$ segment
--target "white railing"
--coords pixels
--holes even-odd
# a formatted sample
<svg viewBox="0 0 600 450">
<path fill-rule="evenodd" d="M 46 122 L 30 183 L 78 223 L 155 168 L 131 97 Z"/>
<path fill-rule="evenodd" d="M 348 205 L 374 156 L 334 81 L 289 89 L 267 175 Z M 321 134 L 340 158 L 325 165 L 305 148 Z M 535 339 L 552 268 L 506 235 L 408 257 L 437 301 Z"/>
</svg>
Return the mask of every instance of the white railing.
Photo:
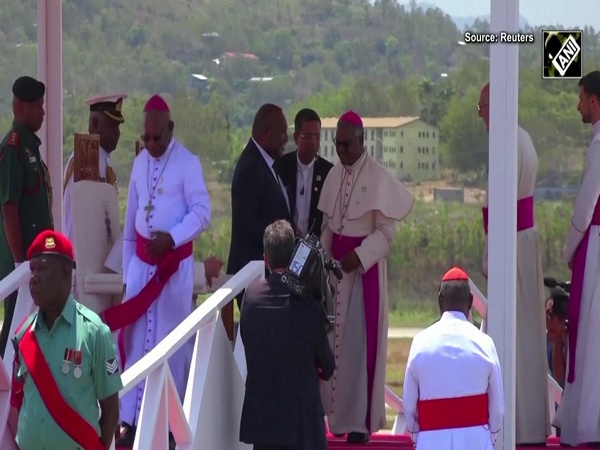
<svg viewBox="0 0 600 450">
<path fill-rule="evenodd" d="M 150 352 L 122 374 L 124 388 L 120 393 L 120 397 L 132 389 L 140 382 L 146 382 L 138 423 L 134 450 L 162 450 L 168 447 L 168 431 L 173 433 L 178 450 L 207 449 L 249 449 L 238 441 L 240 420 L 246 373 L 246 363 L 241 339 L 237 336 L 233 349 L 226 333 L 221 317 L 221 309 L 252 282 L 264 277 L 264 262 L 254 260 L 230 279 L 204 302 L 174 330 Z M 16 328 L 34 309 L 28 286 L 29 268 L 24 264 L 0 282 L 0 299 L 5 298 L 19 287 L 19 296 L 11 329 L 11 337 Z M 185 397 L 182 404 L 175 388 L 168 363 L 168 358 L 193 337 L 195 338 L 194 349 Z M 7 345 L 4 361 L 0 368 L 0 424 L 6 424 L 9 411 L 10 384 L 14 351 L 12 345 Z M 386 385 L 385 402 L 396 414 L 391 432 L 396 435 L 406 433 L 402 399 Z M 473 306 L 482 318 L 481 329 L 486 331 L 487 315 L 487 300 L 474 283 L 470 281 L 474 299 Z M 550 417 L 554 417 L 555 403 L 559 403 L 563 391 L 549 374 L 548 381 Z M 2 450 L 17 450 L 12 435 L 7 426 L 0 426 L 0 441 Z"/>
<path fill-rule="evenodd" d="M 151 351 L 121 375 L 124 386 L 120 397 L 144 380 L 146 384 L 139 417 L 134 450 L 163 450 L 168 447 L 168 432 L 172 431 L 179 450 L 190 450 L 194 448 L 213 449 L 248 449 L 247 445 L 238 442 L 239 424 L 244 393 L 245 365 L 241 343 L 236 344 L 235 354 L 225 331 L 220 312 L 221 308 L 233 300 L 235 296 L 255 280 L 264 278 L 264 261 L 253 261 L 230 279 L 212 295 Z M 35 308 L 28 289 L 29 273 L 28 264 L 24 264 L 0 282 L 0 299 L 8 297 L 14 290 L 19 289 L 17 305 L 11 327 L 11 337 L 16 328 Z M 2 450 L 17 450 L 15 442 L 7 423 L 10 406 L 10 386 L 14 351 L 9 342 L 0 371 L 0 440 Z M 194 336 L 196 338 L 185 397 L 182 405 L 175 388 L 168 364 L 168 358 Z"/>
</svg>

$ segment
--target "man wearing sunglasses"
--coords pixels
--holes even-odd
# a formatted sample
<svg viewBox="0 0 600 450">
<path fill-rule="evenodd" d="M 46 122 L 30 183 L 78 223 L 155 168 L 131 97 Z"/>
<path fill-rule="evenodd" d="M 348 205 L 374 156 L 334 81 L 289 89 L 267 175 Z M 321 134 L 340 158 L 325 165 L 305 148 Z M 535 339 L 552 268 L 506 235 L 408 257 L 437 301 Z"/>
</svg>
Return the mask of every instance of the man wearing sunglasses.
<svg viewBox="0 0 600 450">
<path fill-rule="evenodd" d="M 325 181 L 318 207 L 323 213 L 323 229 L 321 239 L 323 247 L 332 257 L 341 262 L 344 278 L 337 282 L 335 300 L 335 332 L 330 334 L 331 344 L 336 360 L 336 370 L 333 378 L 323 386 L 323 399 L 330 430 L 337 435 L 347 434 L 348 443 L 367 443 L 370 435 L 380 429 L 386 424 L 384 393 L 388 324 L 387 275 L 386 260 L 399 224 L 411 211 L 414 201 L 413 196 L 399 180 L 364 150 L 364 129 L 362 119 L 351 110 L 340 117 L 337 125 L 335 143 L 339 161 L 330 171 Z"/>
<path fill-rule="evenodd" d="M 99 166 L 100 182 L 105 182 L 113 185 L 118 193 L 118 187 L 116 174 L 112 165 L 111 155 L 118 145 L 120 134 L 120 126 L 125 122 L 122 112 L 123 100 L 128 97 L 124 93 L 115 95 L 98 96 L 87 99 L 86 103 L 89 107 L 88 133 L 99 135 L 100 144 L 99 149 Z M 74 152 L 72 152 L 65 167 L 63 194 L 64 199 L 63 222 L 63 232 L 69 238 L 70 242 L 74 242 L 71 202 L 71 187 L 74 181 Z M 73 275 L 73 296 L 78 299 L 76 279 Z"/>
<path fill-rule="evenodd" d="M 210 226 L 210 198 L 204 181 L 200 159 L 173 136 L 174 126 L 167 102 L 157 94 L 149 100 L 144 109 L 144 126 L 141 138 L 146 147 L 135 158 L 130 180 L 123 236 L 123 266 L 124 302 L 103 312 L 102 317 L 113 331 L 121 329 L 119 344 L 124 371 L 130 367 L 150 351 L 192 312 L 194 273 L 193 241 Z M 133 445 L 144 392 L 144 382 L 140 384 L 121 398 L 122 431 L 116 446 L 128 448 Z M 183 400 L 186 381 L 186 371 L 191 359 L 193 342 L 189 341 L 169 359 L 169 366 L 179 394 Z M 175 446 L 172 436 L 170 446 Z"/>
<path fill-rule="evenodd" d="M 534 222 L 534 200 L 533 195 L 536 183 L 538 160 L 535 148 L 529 134 L 519 126 L 518 133 L 517 239 L 517 297 L 516 338 L 517 342 L 516 411 L 516 444 L 521 445 L 544 445 L 551 430 L 548 408 L 547 372 L 546 353 L 543 275 L 538 235 Z M 478 108 L 478 113 L 489 132 L 490 95 L 488 82 L 481 90 Z M 483 210 L 483 221 L 486 237 L 488 228 L 487 194 Z M 483 273 L 487 277 L 488 262 L 487 243 L 482 260 Z"/>
</svg>

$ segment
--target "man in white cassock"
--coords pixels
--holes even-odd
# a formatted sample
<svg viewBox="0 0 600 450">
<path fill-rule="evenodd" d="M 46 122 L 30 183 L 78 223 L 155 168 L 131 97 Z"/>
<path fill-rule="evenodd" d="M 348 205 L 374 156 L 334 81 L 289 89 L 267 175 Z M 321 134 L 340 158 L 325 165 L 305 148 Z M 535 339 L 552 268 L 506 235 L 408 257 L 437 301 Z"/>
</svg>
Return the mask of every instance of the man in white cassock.
<svg viewBox="0 0 600 450">
<path fill-rule="evenodd" d="M 364 129 L 362 121 L 356 113 L 349 111 L 338 120 L 335 142 L 339 161 L 330 171 L 324 183 L 318 207 L 323 213 L 323 229 L 321 239 L 324 250 L 341 263 L 344 276 L 337 284 L 335 291 L 335 329 L 330 335 L 330 342 L 335 355 L 336 369 L 333 377 L 323 385 L 322 396 L 330 431 L 339 436 L 346 434 L 348 442 L 364 443 L 369 441 L 369 435 L 381 429 L 386 422 L 384 397 L 388 323 L 387 270 L 385 258 L 389 252 L 400 221 L 408 215 L 414 203 L 413 195 L 395 177 L 364 150 Z"/>
<path fill-rule="evenodd" d="M 548 404 L 545 313 L 545 292 L 539 240 L 534 221 L 534 200 L 533 195 L 536 182 L 538 163 L 537 154 L 529 134 L 519 126 L 518 131 L 517 238 L 517 261 L 516 370 L 516 444 L 544 445 L 551 431 Z M 479 114 L 489 132 L 489 111 L 490 107 L 489 84 L 485 84 L 481 91 L 478 107 Z M 486 196 L 483 212 L 484 229 L 487 237 L 488 223 L 488 200 Z M 487 241 L 482 263 L 484 274 L 487 278 L 488 256 Z"/>
<path fill-rule="evenodd" d="M 598 350 L 600 343 L 600 201 L 600 110 L 600 71 L 592 71 L 579 81 L 579 100 L 578 107 L 583 123 L 592 124 L 593 132 L 593 139 L 587 151 L 582 184 L 575 201 L 564 256 L 572 272 L 570 295 L 568 305 L 568 343 L 567 376 L 563 396 L 553 424 L 561 429 L 561 443 L 573 446 L 583 443 L 591 444 L 595 447 L 600 447 L 600 362 Z"/>
<path fill-rule="evenodd" d="M 112 165 L 111 155 L 118 145 L 120 134 L 120 127 L 124 122 L 122 111 L 123 100 L 128 96 L 124 94 L 117 94 L 113 95 L 99 96 L 88 98 L 86 102 L 90 111 L 88 125 L 88 133 L 99 135 L 100 144 L 99 153 L 99 166 L 100 181 L 113 185 L 118 193 L 118 187 L 116 174 Z M 63 189 L 63 198 L 64 204 L 62 230 L 71 242 L 75 242 L 74 237 L 71 204 L 71 187 L 74 181 L 74 152 L 72 152 L 65 167 Z M 73 286 L 72 293 L 77 299 L 76 273 L 73 277 Z"/>
<path fill-rule="evenodd" d="M 122 304 L 105 311 L 103 318 L 112 330 L 121 329 L 120 349 L 126 370 L 151 350 L 191 313 L 194 275 L 193 240 L 210 226 L 210 199 L 203 177 L 202 167 L 198 158 L 173 137 L 174 126 L 167 103 L 158 94 L 150 99 L 144 109 L 144 131 L 142 137 L 145 147 L 134 160 L 129 187 L 123 238 L 123 263 L 124 299 Z M 121 398 L 120 418 L 123 426 L 116 446 L 129 447 L 133 445 L 143 397 L 145 382 L 140 383 Z M 169 359 L 169 365 L 179 395 L 183 398 L 193 345 L 190 340 Z M 171 436 L 171 448 L 175 444 Z"/>
<path fill-rule="evenodd" d="M 403 402 L 406 425 L 418 450 L 493 450 L 493 444 L 502 424 L 504 413 L 504 397 L 501 370 L 495 346 L 491 338 L 482 332 L 467 320 L 473 301 L 467 274 L 459 268 L 452 268 L 443 277 L 438 297 L 441 319 L 415 336 L 412 342 L 408 358 L 403 389 Z"/>
</svg>

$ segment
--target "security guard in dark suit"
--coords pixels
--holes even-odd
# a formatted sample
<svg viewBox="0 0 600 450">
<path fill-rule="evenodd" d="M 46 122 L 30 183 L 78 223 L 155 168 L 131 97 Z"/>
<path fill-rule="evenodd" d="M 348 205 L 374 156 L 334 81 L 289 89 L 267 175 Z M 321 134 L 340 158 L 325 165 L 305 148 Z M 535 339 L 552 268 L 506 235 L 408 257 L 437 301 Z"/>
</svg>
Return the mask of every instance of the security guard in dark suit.
<svg viewBox="0 0 600 450">
<path fill-rule="evenodd" d="M 44 106 L 45 84 L 30 77 L 24 76 L 17 79 L 13 85 L 13 110 L 14 120 L 11 128 L 0 145 L 0 242 L 0 279 L 4 278 L 26 259 L 26 251 L 41 231 L 54 228 L 52 213 L 52 190 L 48 168 L 42 160 L 39 149 L 41 142 L 35 133 L 40 130 L 44 119 Z M 4 322 L 0 336 L 0 355 L 4 356 L 18 292 L 14 292 L 4 303 L 5 313 Z"/>
</svg>

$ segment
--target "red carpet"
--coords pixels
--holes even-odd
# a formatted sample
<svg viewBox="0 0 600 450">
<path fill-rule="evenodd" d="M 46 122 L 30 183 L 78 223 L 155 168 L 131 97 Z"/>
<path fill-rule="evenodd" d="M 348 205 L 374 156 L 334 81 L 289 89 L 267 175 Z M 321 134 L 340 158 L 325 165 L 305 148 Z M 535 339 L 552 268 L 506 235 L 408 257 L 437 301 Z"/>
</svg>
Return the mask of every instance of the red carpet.
<svg viewBox="0 0 600 450">
<path fill-rule="evenodd" d="M 345 438 L 337 438 L 331 435 L 328 435 L 328 448 L 340 450 L 357 450 L 361 448 L 369 449 L 412 450 L 413 446 L 408 435 L 393 436 L 388 434 L 376 434 L 371 437 L 371 441 L 368 445 L 360 444 L 350 444 L 346 443 Z M 538 450 L 550 448 L 560 448 L 558 438 L 549 438 L 547 447 L 517 447 L 518 449 L 529 450 Z"/>
</svg>

